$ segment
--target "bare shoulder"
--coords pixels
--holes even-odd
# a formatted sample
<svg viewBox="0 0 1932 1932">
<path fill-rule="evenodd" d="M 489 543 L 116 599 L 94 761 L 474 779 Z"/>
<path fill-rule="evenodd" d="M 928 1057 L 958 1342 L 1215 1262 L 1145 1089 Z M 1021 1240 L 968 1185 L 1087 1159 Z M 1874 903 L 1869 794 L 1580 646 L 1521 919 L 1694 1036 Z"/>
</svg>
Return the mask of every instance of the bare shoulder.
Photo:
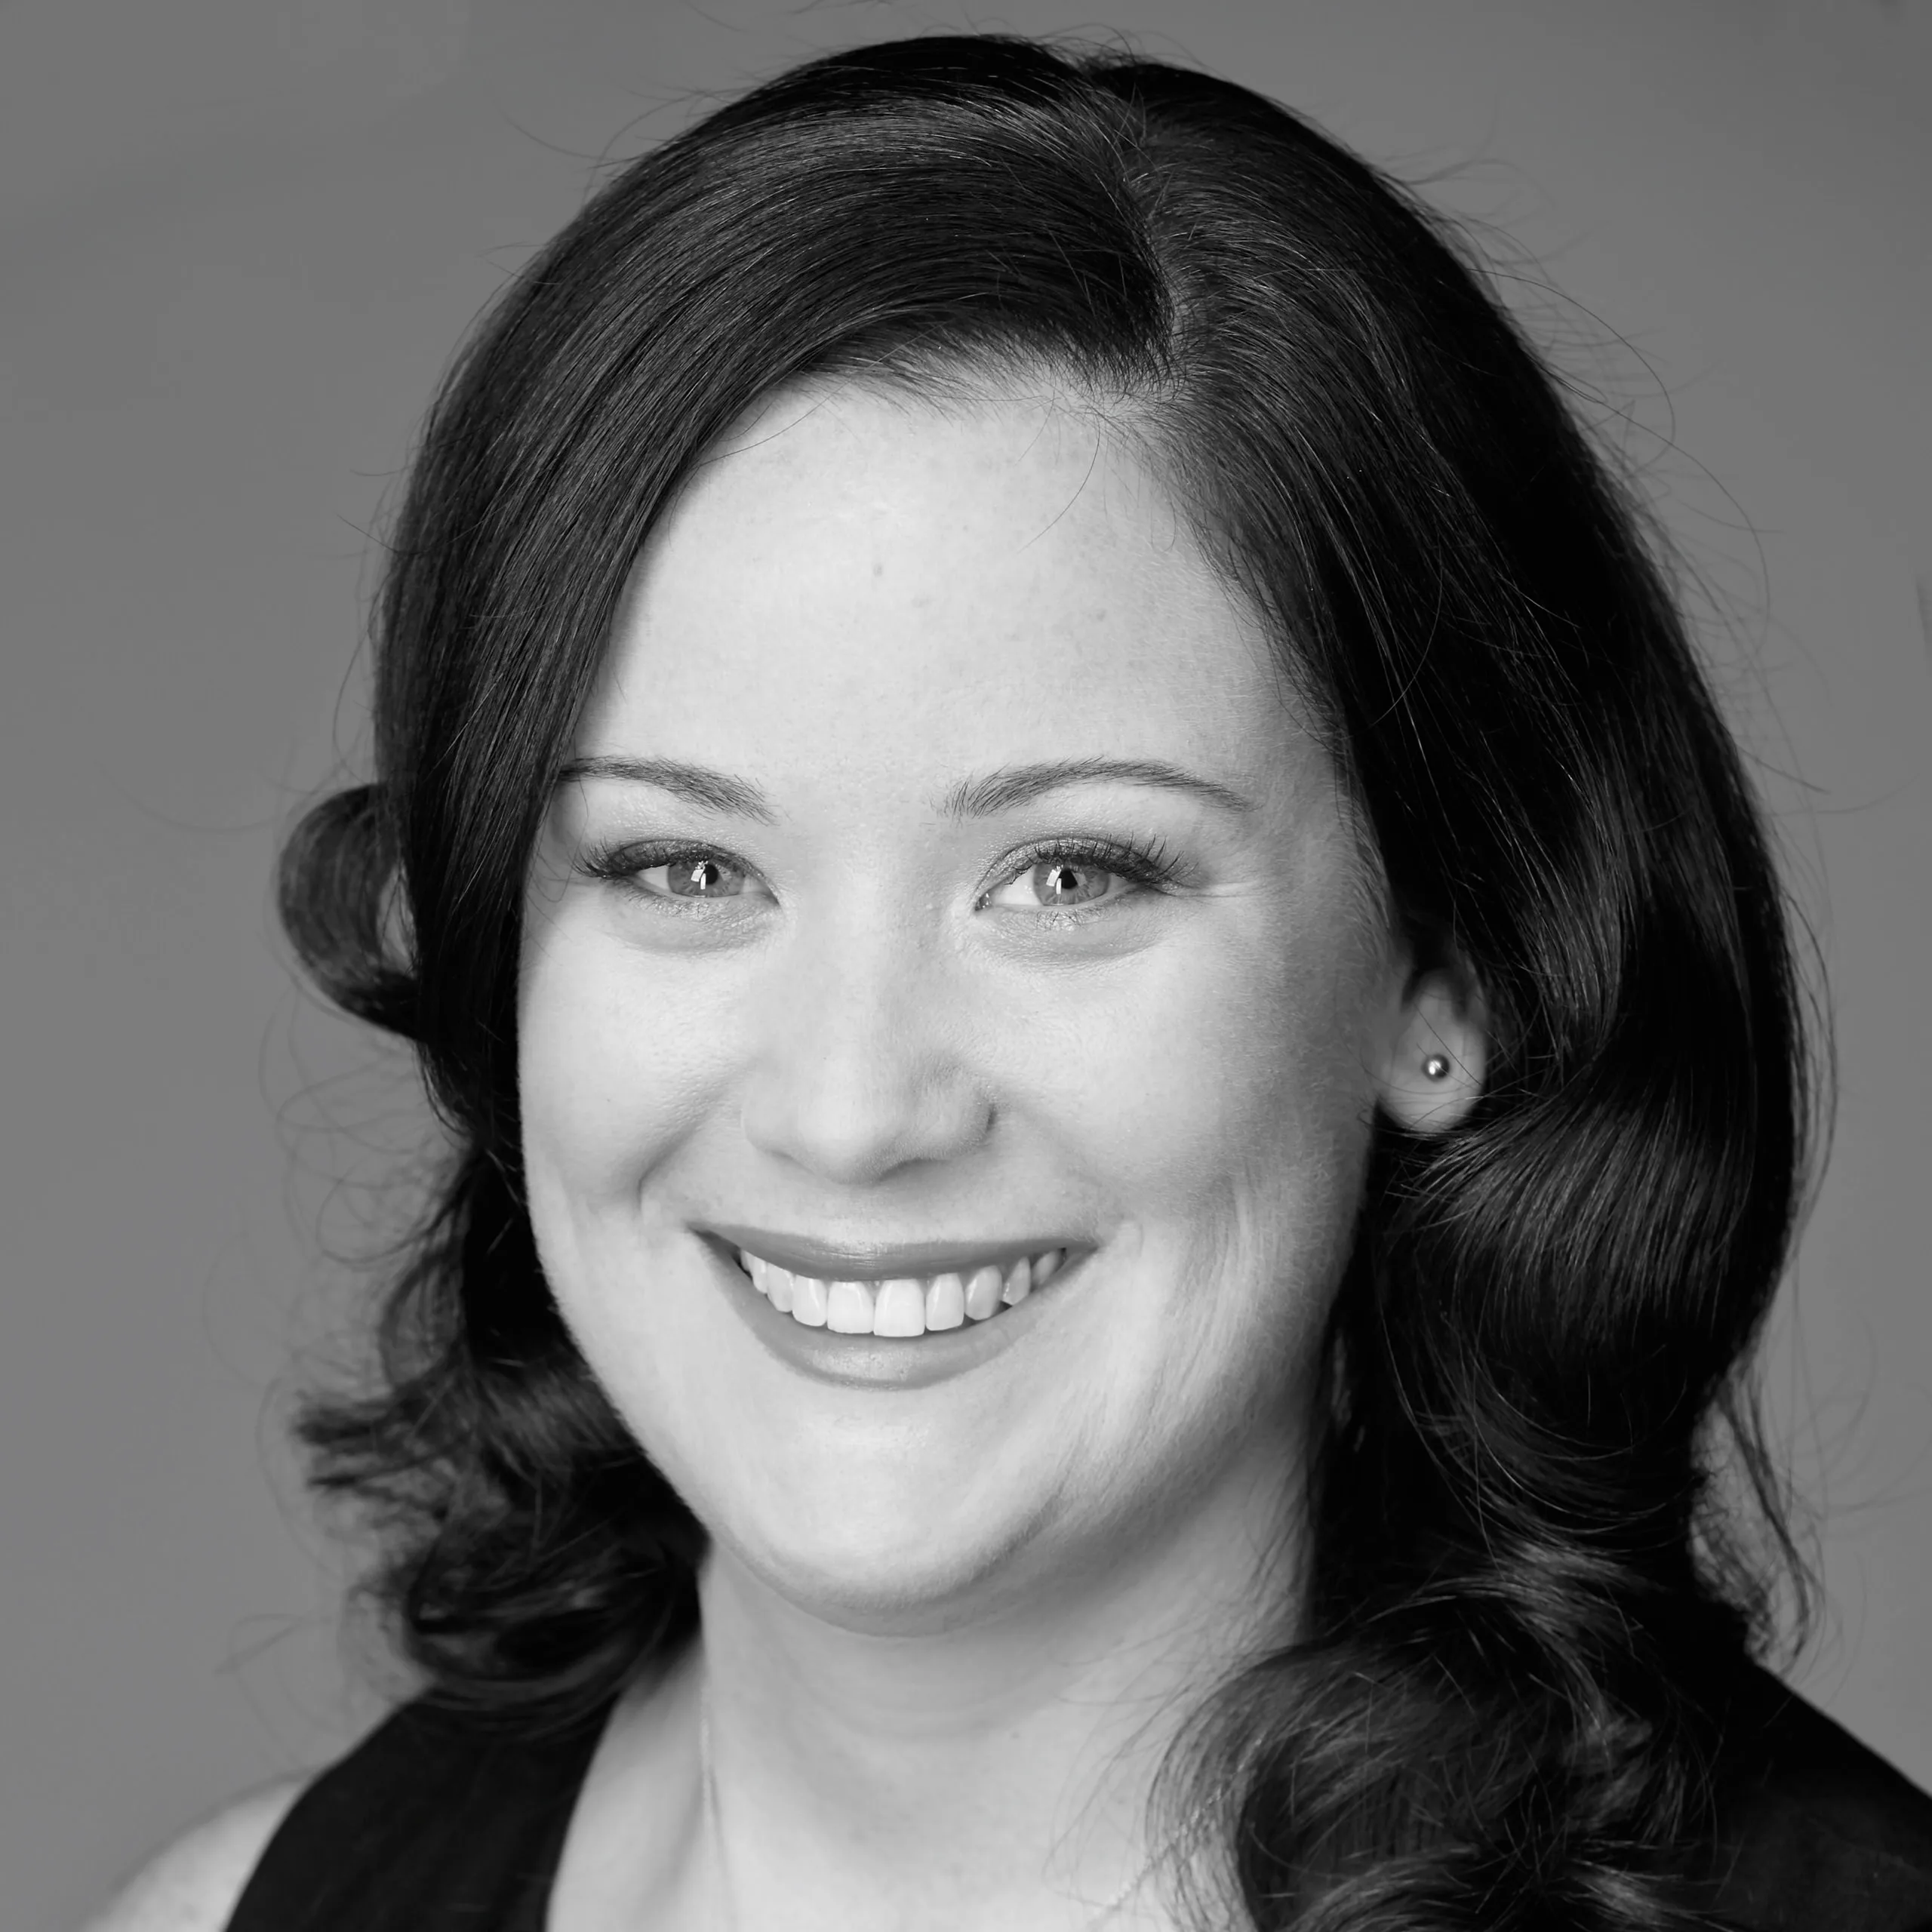
<svg viewBox="0 0 1932 1932">
<path fill-rule="evenodd" d="M 150 1862 L 85 1932 L 221 1932 L 267 1842 L 303 1787 L 304 1780 L 291 1779 L 265 1786 L 230 1804 L 214 1817 L 180 1835 Z"/>
</svg>

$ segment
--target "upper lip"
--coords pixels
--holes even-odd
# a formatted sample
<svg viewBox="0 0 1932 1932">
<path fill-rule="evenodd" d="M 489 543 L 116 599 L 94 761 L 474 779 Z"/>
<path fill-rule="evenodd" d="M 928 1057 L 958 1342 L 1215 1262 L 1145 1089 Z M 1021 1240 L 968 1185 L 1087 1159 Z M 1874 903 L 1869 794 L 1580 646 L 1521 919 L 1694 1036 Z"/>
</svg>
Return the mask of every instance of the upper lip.
<svg viewBox="0 0 1932 1932">
<path fill-rule="evenodd" d="M 712 1224 L 706 1231 L 716 1239 L 796 1274 L 823 1280 L 880 1281 L 961 1272 L 987 1265 L 1000 1266 L 1060 1247 L 1081 1253 L 1093 1244 L 1063 1234 L 897 1243 L 829 1242 L 805 1235 L 740 1225 Z"/>
</svg>

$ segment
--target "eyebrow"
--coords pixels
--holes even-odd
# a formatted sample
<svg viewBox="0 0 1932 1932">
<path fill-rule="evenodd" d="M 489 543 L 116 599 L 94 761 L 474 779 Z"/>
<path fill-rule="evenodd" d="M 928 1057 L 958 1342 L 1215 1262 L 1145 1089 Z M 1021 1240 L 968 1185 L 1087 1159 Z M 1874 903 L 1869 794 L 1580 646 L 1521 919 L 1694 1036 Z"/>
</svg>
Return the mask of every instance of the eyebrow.
<svg viewBox="0 0 1932 1932">
<path fill-rule="evenodd" d="M 1192 794 L 1225 811 L 1244 815 L 1255 809 L 1252 801 L 1230 787 L 1161 761 L 1094 756 L 1005 767 L 957 784 L 944 795 L 940 809 L 954 819 L 982 818 L 1014 809 L 1061 789 L 1091 782 L 1126 783 Z M 777 823 L 778 814 L 758 787 L 714 768 L 669 759 L 598 756 L 571 759 L 560 770 L 558 783 L 595 777 L 651 785 L 709 811 L 746 817 L 768 825 Z"/>
<path fill-rule="evenodd" d="M 768 824 L 776 824 L 778 815 L 759 788 L 715 769 L 667 759 L 601 756 L 571 759 L 558 772 L 558 784 L 589 777 L 611 778 L 653 786 L 708 811 L 745 817 Z"/>
<path fill-rule="evenodd" d="M 943 809 L 958 818 L 986 817 L 1015 808 L 1057 789 L 1085 783 L 1113 782 L 1190 793 L 1224 810 L 1244 814 L 1254 811 L 1253 801 L 1232 788 L 1159 760 L 1114 758 L 1097 756 L 1001 768 L 983 777 L 963 781 L 946 794 Z"/>
</svg>

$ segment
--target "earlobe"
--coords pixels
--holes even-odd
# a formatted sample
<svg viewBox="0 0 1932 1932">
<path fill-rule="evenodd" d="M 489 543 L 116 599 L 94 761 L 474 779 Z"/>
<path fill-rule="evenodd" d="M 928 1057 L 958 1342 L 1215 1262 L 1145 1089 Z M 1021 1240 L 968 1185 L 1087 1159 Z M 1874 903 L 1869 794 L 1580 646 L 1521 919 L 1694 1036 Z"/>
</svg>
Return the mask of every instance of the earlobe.
<svg viewBox="0 0 1932 1932">
<path fill-rule="evenodd" d="M 1410 1132 L 1426 1134 L 1442 1132 L 1464 1119 L 1482 1093 L 1488 1049 L 1487 1017 L 1480 994 L 1469 982 L 1446 970 L 1432 969 L 1414 976 L 1384 1041 L 1380 1064 L 1374 1070 L 1377 1102 L 1392 1120 Z"/>
</svg>

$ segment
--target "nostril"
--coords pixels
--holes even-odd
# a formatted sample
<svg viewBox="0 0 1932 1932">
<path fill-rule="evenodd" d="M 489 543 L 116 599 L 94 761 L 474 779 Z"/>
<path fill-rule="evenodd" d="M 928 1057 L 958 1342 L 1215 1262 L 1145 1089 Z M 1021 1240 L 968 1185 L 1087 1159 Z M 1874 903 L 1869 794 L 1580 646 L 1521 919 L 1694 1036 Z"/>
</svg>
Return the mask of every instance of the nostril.
<svg viewBox="0 0 1932 1932">
<path fill-rule="evenodd" d="M 866 1186 L 906 1167 L 956 1159 L 981 1144 L 993 1124 L 995 1109 L 975 1084 L 960 1077 L 935 1076 L 911 1068 L 891 1079 L 857 1078 L 854 1071 L 821 1062 L 765 1071 L 758 1077 L 740 1107 L 740 1128 L 749 1144 L 818 1178 L 847 1186 Z"/>
</svg>

